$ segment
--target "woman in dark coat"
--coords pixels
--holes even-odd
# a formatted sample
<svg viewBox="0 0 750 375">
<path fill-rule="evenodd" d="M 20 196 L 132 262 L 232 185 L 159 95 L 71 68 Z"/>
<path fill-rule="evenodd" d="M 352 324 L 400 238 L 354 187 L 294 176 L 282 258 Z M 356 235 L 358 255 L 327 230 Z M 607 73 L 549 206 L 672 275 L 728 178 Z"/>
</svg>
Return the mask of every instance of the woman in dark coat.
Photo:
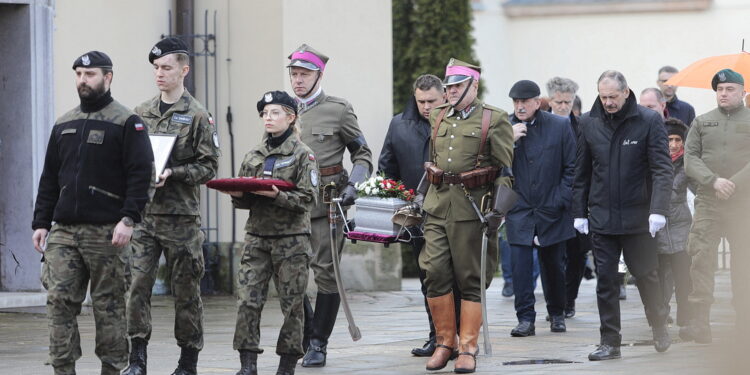
<svg viewBox="0 0 750 375">
<path fill-rule="evenodd" d="M 688 300 L 691 287 L 690 272 L 691 259 L 686 250 L 686 245 L 692 220 L 686 197 L 688 185 L 688 180 L 684 170 L 684 142 L 688 129 L 686 125 L 676 118 L 669 118 L 665 123 L 669 140 L 669 149 L 673 164 L 674 176 L 668 220 L 665 229 L 657 233 L 659 265 L 659 275 L 667 306 L 672 296 L 671 285 L 666 275 L 671 271 L 677 303 L 677 325 L 681 327 L 681 337 L 683 328 L 687 326 L 690 318 Z"/>
</svg>

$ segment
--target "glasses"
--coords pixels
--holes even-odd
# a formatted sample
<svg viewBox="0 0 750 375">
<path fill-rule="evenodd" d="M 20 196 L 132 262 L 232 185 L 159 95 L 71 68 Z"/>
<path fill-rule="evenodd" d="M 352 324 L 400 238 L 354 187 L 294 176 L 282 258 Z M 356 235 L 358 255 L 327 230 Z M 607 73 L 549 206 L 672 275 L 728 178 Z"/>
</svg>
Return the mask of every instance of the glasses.
<svg viewBox="0 0 750 375">
<path fill-rule="evenodd" d="M 260 112 L 259 116 L 262 120 L 268 117 L 272 120 L 276 120 L 280 118 L 282 114 L 286 114 L 283 111 L 279 110 L 273 110 L 269 111 L 263 110 L 265 111 Z"/>
</svg>

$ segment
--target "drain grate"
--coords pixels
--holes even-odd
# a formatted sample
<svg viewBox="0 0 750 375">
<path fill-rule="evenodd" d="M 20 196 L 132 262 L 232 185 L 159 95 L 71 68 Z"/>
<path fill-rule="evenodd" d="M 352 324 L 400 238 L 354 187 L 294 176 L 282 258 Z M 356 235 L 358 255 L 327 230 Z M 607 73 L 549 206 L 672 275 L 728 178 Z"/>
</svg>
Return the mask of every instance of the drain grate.
<svg viewBox="0 0 750 375">
<path fill-rule="evenodd" d="M 524 360 L 514 361 L 503 362 L 503 365 L 534 365 L 555 364 L 563 364 L 582 363 L 580 362 L 573 361 L 558 359 L 532 359 L 528 360 Z"/>
</svg>

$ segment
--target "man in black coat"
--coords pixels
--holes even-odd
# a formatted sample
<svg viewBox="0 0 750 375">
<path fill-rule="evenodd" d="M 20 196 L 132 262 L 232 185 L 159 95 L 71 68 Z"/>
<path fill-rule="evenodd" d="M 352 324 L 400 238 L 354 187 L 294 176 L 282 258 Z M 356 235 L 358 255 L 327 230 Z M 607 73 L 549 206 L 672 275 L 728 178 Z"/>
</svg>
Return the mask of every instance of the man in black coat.
<svg viewBox="0 0 750 375">
<path fill-rule="evenodd" d="M 514 113 L 509 119 L 515 128 L 520 128 L 519 137 L 516 141 L 512 167 L 515 180 L 513 188 L 519 196 L 517 203 L 506 217 L 506 234 L 512 250 L 512 258 L 516 313 L 519 323 L 511 332 L 511 336 L 522 337 L 535 335 L 534 285 L 532 277 L 533 251 L 537 247 L 544 294 L 551 323 L 551 332 L 566 332 L 564 313 L 566 303 L 565 292 L 565 242 L 575 236 L 569 209 L 571 200 L 575 163 L 575 142 L 571 126 L 567 118 L 539 110 L 540 104 L 540 90 L 538 85 L 532 81 L 522 80 L 513 85 L 508 95 L 513 99 Z"/>
<path fill-rule="evenodd" d="M 416 189 L 424 173 L 424 163 L 429 160 L 430 124 L 428 119 L 431 111 L 446 101 L 445 94 L 441 80 L 437 76 L 426 74 L 417 78 L 413 86 L 414 94 L 407 104 L 403 112 L 395 115 L 391 121 L 380 155 L 378 169 L 388 178 L 402 181 L 407 189 Z M 424 272 L 420 268 L 419 275 L 423 295 L 425 295 L 425 307 L 427 312 L 430 330 L 429 338 L 422 348 L 413 348 L 411 354 L 420 357 L 431 356 L 435 348 L 435 329 L 426 298 L 426 289 L 423 283 L 425 276 Z M 419 255 L 424 245 L 424 240 L 422 236 L 414 238 L 411 242 L 411 247 L 415 261 L 418 265 Z M 460 312 L 460 300 L 461 296 L 458 288 L 454 288 L 457 323 Z M 409 228 L 413 232 L 419 228 Z"/>
<path fill-rule="evenodd" d="M 591 232 L 598 277 L 597 282 L 597 301 L 601 324 L 600 329 L 601 339 L 600 346 L 588 356 L 591 361 L 620 358 L 620 314 L 617 279 L 618 261 L 622 252 L 628 268 L 635 277 L 648 320 L 652 327 L 656 351 L 662 352 L 668 349 L 671 342 L 666 327 L 667 312 L 657 274 L 658 262 L 654 235 L 665 226 L 669 208 L 672 180 L 672 169 L 666 132 L 661 117 L 652 110 L 638 105 L 623 75 L 616 71 L 606 71 L 598 78 L 599 95 L 590 112 L 583 114 L 580 120 L 580 136 L 578 142 L 575 180 L 573 192 L 573 208 L 574 226 L 581 234 Z"/>
</svg>

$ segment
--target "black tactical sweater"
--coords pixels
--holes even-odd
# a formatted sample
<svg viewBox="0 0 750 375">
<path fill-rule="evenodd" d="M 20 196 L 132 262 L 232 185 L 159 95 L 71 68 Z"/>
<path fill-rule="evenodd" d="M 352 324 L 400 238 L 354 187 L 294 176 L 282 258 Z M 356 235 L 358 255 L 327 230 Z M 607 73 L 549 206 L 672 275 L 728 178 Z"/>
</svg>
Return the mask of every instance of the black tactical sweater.
<svg viewBox="0 0 750 375">
<path fill-rule="evenodd" d="M 142 212 L 148 200 L 148 191 L 152 182 L 153 154 L 147 130 L 139 117 L 116 101 L 107 93 L 92 102 L 82 101 L 81 105 L 58 119 L 51 133 L 39 186 L 32 225 L 33 229 L 43 228 L 50 229 L 52 221 L 67 224 L 100 224 L 117 223 L 124 215 L 132 218 L 134 222 L 140 222 Z"/>
</svg>

